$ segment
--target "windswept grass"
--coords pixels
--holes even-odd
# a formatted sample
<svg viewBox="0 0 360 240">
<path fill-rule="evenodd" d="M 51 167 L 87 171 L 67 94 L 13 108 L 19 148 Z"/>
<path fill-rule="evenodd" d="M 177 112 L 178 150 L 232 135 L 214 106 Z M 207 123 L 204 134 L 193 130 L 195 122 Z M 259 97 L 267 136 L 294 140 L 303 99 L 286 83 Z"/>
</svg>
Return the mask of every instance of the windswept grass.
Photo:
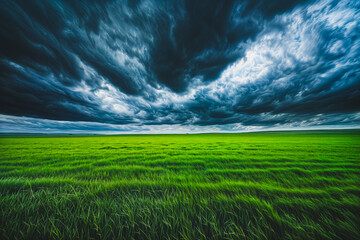
<svg viewBox="0 0 360 240">
<path fill-rule="evenodd" d="M 360 130 L 345 131 L 295 132 L 243 134 L 161 135 L 102 136 L 7 136 L 0 138 L 0 239 L 360 239 Z"/>
</svg>

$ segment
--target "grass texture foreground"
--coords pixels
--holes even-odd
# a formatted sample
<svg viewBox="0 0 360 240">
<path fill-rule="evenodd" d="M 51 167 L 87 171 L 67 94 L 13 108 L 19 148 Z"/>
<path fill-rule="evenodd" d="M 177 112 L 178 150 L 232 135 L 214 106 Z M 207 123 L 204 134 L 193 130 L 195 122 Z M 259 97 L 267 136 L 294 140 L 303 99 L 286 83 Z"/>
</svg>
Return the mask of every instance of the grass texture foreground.
<svg viewBox="0 0 360 240">
<path fill-rule="evenodd" d="M 0 239 L 355 239 L 360 239 L 360 130 L 345 130 L 340 131 L 271 132 L 267 133 L 237 134 L 159 135 L 83 136 L 1 136 L 0 141 Z"/>
</svg>

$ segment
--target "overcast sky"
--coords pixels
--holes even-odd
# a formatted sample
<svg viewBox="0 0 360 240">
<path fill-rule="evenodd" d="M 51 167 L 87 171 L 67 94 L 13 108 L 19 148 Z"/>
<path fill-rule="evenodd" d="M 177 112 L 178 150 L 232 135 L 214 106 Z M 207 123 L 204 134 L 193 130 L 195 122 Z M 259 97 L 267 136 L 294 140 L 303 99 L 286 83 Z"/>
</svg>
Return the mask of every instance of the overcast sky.
<svg viewBox="0 0 360 240">
<path fill-rule="evenodd" d="M 227 132 L 273 129 L 340 128 L 360 127 L 360 2 L 351 0 L 291 1 L 287 0 L 267 1 L 115 1 L 78 1 L 68 0 L 30 1 L 0 0 L 0 97 L 1 101 L 0 132 L 142 133 Z"/>
</svg>

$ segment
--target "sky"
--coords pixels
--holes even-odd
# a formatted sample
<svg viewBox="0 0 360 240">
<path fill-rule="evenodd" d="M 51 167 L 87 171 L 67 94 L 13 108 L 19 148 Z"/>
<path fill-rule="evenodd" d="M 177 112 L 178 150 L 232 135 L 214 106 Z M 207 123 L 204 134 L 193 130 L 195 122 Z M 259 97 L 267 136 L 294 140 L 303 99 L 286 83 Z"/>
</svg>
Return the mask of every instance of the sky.
<svg viewBox="0 0 360 240">
<path fill-rule="evenodd" d="M 108 0 L 104 1 L 42 0 L 25 1 L 9 0 L 0 0 L 0 132 L 59 133 L 174 133 L 231 132 L 295 129 L 360 128 L 360 2 L 350 0 L 334 1 L 330 0 L 312 1 L 290 0 L 200 1 L 161 1 L 138 0 L 128 1 Z"/>
</svg>

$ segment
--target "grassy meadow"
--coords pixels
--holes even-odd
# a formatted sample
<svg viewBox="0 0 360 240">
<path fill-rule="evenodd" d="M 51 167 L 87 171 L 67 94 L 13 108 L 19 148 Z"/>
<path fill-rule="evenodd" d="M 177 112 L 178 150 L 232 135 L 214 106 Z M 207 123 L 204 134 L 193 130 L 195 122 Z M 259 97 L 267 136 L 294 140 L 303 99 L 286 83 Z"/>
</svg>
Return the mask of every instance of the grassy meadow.
<svg viewBox="0 0 360 240">
<path fill-rule="evenodd" d="M 0 239 L 355 239 L 360 239 L 360 130 L 345 130 L 341 131 L 318 131 L 233 134 L 129 135 L 108 136 L 4 135 L 0 138 Z"/>
</svg>

